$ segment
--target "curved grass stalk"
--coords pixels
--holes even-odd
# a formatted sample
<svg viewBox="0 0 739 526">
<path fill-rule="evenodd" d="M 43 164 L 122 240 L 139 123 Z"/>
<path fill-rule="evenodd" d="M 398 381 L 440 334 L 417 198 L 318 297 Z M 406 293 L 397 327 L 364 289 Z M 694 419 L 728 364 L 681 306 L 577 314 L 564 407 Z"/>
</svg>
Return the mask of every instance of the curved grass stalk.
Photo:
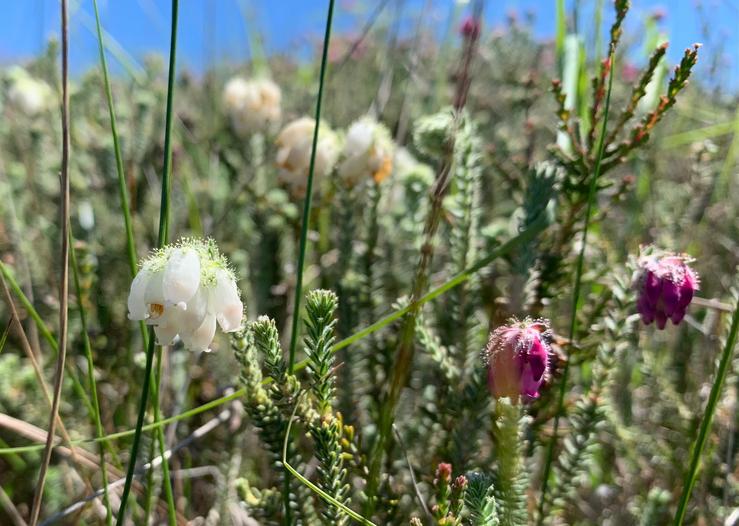
<svg viewBox="0 0 739 526">
<path fill-rule="evenodd" d="M 158 238 L 157 245 L 159 249 L 166 244 L 169 227 L 169 216 L 171 181 L 173 102 L 176 67 L 177 32 L 179 0 L 172 0 L 170 49 L 165 124 L 164 159 L 161 189 L 161 199 Z M 124 487 L 118 512 L 116 524 L 122 524 L 125 519 L 125 511 L 127 502 L 134 476 L 136 462 L 147 405 L 153 366 L 155 346 L 155 340 L 152 328 L 149 332 L 145 370 L 137 420 Z M 175 525 L 174 504 L 170 494 L 171 488 L 167 494 L 169 522 Z M 165 458 L 163 465 L 164 483 L 166 487 L 171 484 L 169 477 L 168 462 Z M 155 392 L 158 393 L 159 378 L 157 375 Z M 165 444 L 159 444 L 162 449 Z"/>
<path fill-rule="evenodd" d="M 288 421 L 283 444 L 282 459 L 282 463 L 289 472 L 303 484 L 317 494 L 329 504 L 341 510 L 358 523 L 368 526 L 376 526 L 375 524 L 358 513 L 354 511 L 325 492 L 307 479 L 288 463 L 287 458 L 287 451 L 290 440 L 290 436 L 292 424 L 296 416 L 296 412 L 300 404 L 301 399 L 305 391 L 297 398 L 291 417 Z"/>
<path fill-rule="evenodd" d="M 378 331 L 403 317 L 413 306 L 417 308 L 428 302 L 433 300 L 466 281 L 473 275 L 497 259 L 509 253 L 519 246 L 528 242 L 541 232 L 548 224 L 546 216 L 543 212 L 528 228 L 493 251 L 470 267 L 429 292 L 414 303 L 392 312 L 374 323 L 352 335 L 338 342 L 332 346 L 331 352 L 335 353 Z M 147 432 L 177 422 L 185 420 L 239 398 L 245 394 L 245 390 L 242 388 L 232 393 L 179 414 L 143 426 L 141 430 Z M 74 445 L 94 444 L 103 440 L 116 440 L 132 436 L 135 430 L 127 430 L 107 435 L 99 439 L 79 440 L 71 442 Z M 6 455 L 36 451 L 41 448 L 37 445 L 29 445 L 9 448 L 0 448 L 0 455 Z M 308 363 L 307 359 L 295 364 L 295 372 L 304 369 Z M 271 383 L 271 377 L 263 381 L 265 385 Z M 0 270 L 4 269 L 0 262 Z"/>
<path fill-rule="evenodd" d="M 574 341 L 577 324 L 577 316 L 584 262 L 584 258 L 587 242 L 590 218 L 597 192 L 597 184 L 601 171 L 601 166 L 605 149 L 605 142 L 608 120 L 612 87 L 615 56 L 615 48 L 611 47 L 609 54 L 610 68 L 608 86 L 605 102 L 602 124 L 593 176 L 590 181 L 588 199 L 585 211 L 583 231 L 583 238 L 577 262 L 569 332 L 569 339 L 570 345 L 574 345 Z M 556 446 L 559 424 L 564 405 L 570 361 L 566 361 L 563 370 L 559 389 L 552 434 L 547 451 L 544 470 L 542 478 L 542 488 L 539 502 L 537 524 L 541 525 L 544 519 L 544 508 L 547 495 L 549 478 Z"/>
<path fill-rule="evenodd" d="M 700 427 L 698 435 L 692 447 L 691 458 L 674 522 L 676 526 L 682 525 L 691 493 L 697 478 L 702 452 L 710 430 L 723 385 L 730 368 L 731 359 L 739 331 L 739 305 L 736 305 L 734 311 L 728 337 L 724 347 Z"/>
</svg>

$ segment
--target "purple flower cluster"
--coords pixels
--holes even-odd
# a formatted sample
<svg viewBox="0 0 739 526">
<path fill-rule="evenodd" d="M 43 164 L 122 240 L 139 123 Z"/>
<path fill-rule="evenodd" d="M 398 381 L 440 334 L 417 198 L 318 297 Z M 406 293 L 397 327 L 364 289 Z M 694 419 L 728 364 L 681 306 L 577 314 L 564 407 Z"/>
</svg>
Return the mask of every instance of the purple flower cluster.
<svg viewBox="0 0 739 526">
<path fill-rule="evenodd" d="M 500 327 L 492 333 L 484 353 L 488 364 L 488 387 L 495 397 L 508 397 L 515 399 L 519 396 L 534 398 L 539 397 L 539 389 L 546 378 L 549 370 L 549 364 L 551 332 L 547 321 L 526 319 L 520 322 L 514 319 L 509 325 Z"/>
<path fill-rule="evenodd" d="M 666 253 L 641 255 L 639 262 L 639 268 L 634 283 L 638 295 L 637 309 L 644 323 L 648 325 L 655 321 L 659 330 L 664 329 L 669 318 L 675 326 L 682 321 L 699 285 L 699 275 L 687 264 L 692 260 L 685 255 Z"/>
</svg>

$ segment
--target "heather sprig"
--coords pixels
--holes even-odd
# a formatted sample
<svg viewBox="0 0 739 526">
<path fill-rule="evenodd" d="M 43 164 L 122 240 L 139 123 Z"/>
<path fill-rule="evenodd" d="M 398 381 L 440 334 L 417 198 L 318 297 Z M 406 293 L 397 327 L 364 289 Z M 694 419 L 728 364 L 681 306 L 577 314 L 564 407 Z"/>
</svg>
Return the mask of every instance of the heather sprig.
<svg viewBox="0 0 739 526">
<path fill-rule="evenodd" d="M 466 477 L 468 482 L 467 489 L 465 493 L 465 509 L 468 515 L 468 521 L 471 526 L 499 526 L 500 522 L 498 515 L 498 509 L 495 497 L 495 489 L 492 477 L 479 472 L 470 472 Z"/>
<path fill-rule="evenodd" d="M 524 412 L 523 406 L 514 403 L 508 398 L 500 398 L 496 404 L 496 419 L 493 430 L 495 441 L 496 474 L 494 486 L 495 497 L 498 508 L 497 512 L 501 526 L 524 526 L 529 524 L 529 517 L 527 495 L 529 484 L 529 478 L 524 458 L 526 427 L 531 419 Z"/>
</svg>

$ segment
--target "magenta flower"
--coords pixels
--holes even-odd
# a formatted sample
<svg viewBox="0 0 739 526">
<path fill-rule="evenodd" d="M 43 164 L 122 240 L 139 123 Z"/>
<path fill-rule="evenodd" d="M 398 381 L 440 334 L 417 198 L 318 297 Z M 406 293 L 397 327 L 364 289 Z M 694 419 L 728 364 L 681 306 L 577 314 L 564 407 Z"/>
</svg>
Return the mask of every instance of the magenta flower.
<svg viewBox="0 0 739 526">
<path fill-rule="evenodd" d="M 471 16 L 467 16 L 469 17 L 465 18 L 460 28 L 460 34 L 466 38 L 475 39 L 479 37 L 480 31 L 480 22 Z"/>
<path fill-rule="evenodd" d="M 635 277 L 634 286 L 638 294 L 637 309 L 644 323 L 648 325 L 656 320 L 657 327 L 661 330 L 665 328 L 668 318 L 676 325 L 681 322 L 694 295 L 699 286 L 699 276 L 688 264 L 693 260 L 686 255 L 654 252 L 641 255 L 639 259 L 639 269 Z"/>
<path fill-rule="evenodd" d="M 551 331 L 547 320 L 533 320 L 527 318 L 522 321 L 512 320 L 510 325 L 500 327 L 492 333 L 484 353 L 488 364 L 488 386 L 495 397 L 509 397 L 515 400 L 519 395 L 535 399 L 539 395 L 539 389 L 546 378 L 549 370 L 549 362 Z"/>
</svg>

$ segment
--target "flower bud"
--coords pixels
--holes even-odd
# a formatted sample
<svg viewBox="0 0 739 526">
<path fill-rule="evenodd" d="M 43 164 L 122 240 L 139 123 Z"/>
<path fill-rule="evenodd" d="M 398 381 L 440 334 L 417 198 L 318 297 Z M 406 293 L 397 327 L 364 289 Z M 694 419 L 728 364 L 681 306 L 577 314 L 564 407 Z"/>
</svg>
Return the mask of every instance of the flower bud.
<svg viewBox="0 0 739 526">
<path fill-rule="evenodd" d="M 634 282 L 634 287 L 638 294 L 637 309 L 644 323 L 648 325 L 655 321 L 659 330 L 664 329 L 669 318 L 675 326 L 681 322 L 694 295 L 699 286 L 699 275 L 687 264 L 693 261 L 688 255 L 657 251 L 652 248 L 646 248 L 638 260 L 639 268 L 635 275 Z"/>
<path fill-rule="evenodd" d="M 315 128 L 315 120 L 308 117 L 304 117 L 291 122 L 285 126 L 276 139 L 277 150 L 276 161 L 279 168 L 278 177 L 283 184 L 287 185 L 294 195 L 301 196 L 305 194 L 310 165 L 313 135 Z M 318 179 L 326 176 L 332 171 L 337 159 L 339 151 L 339 142 L 334 132 L 325 124 L 321 123 L 317 145 L 314 170 L 314 189 L 318 188 Z"/>
<path fill-rule="evenodd" d="M 549 370 L 549 363 L 551 331 L 547 320 L 533 320 L 527 318 L 520 322 L 514 319 L 509 325 L 500 327 L 492 333 L 484 353 L 488 366 L 488 385 L 495 398 L 509 397 L 514 401 L 519 395 L 536 399 L 539 395 L 539 389 L 547 377 Z"/>
<path fill-rule="evenodd" d="M 187 349 L 203 351 L 208 349 L 215 335 L 216 323 L 225 332 L 234 332 L 242 326 L 243 307 L 233 273 L 212 240 L 186 239 L 174 245 L 168 245 L 157 251 L 145 261 L 132 283 L 128 299 L 129 320 L 144 320 L 153 326 L 159 343 L 163 345 L 169 345 L 178 335 Z"/>
<path fill-rule="evenodd" d="M 460 28 L 460 32 L 463 37 L 470 39 L 478 38 L 480 33 L 480 24 L 478 20 L 471 16 L 467 16 L 469 17 L 465 18 Z"/>
<path fill-rule="evenodd" d="M 271 126 L 279 122 L 281 115 L 281 89 L 272 81 L 265 78 L 246 80 L 240 77 L 234 77 L 226 83 L 223 93 L 223 102 L 231 120 L 231 125 L 238 135 L 243 137 L 255 133 L 268 131 Z"/>
<path fill-rule="evenodd" d="M 364 117 L 354 122 L 349 129 L 346 136 L 342 152 L 342 160 L 338 168 L 339 177 L 349 186 L 353 186 L 368 177 L 372 177 L 376 183 L 380 183 L 390 175 L 393 165 L 393 146 L 387 128 L 370 117 Z"/>
</svg>

